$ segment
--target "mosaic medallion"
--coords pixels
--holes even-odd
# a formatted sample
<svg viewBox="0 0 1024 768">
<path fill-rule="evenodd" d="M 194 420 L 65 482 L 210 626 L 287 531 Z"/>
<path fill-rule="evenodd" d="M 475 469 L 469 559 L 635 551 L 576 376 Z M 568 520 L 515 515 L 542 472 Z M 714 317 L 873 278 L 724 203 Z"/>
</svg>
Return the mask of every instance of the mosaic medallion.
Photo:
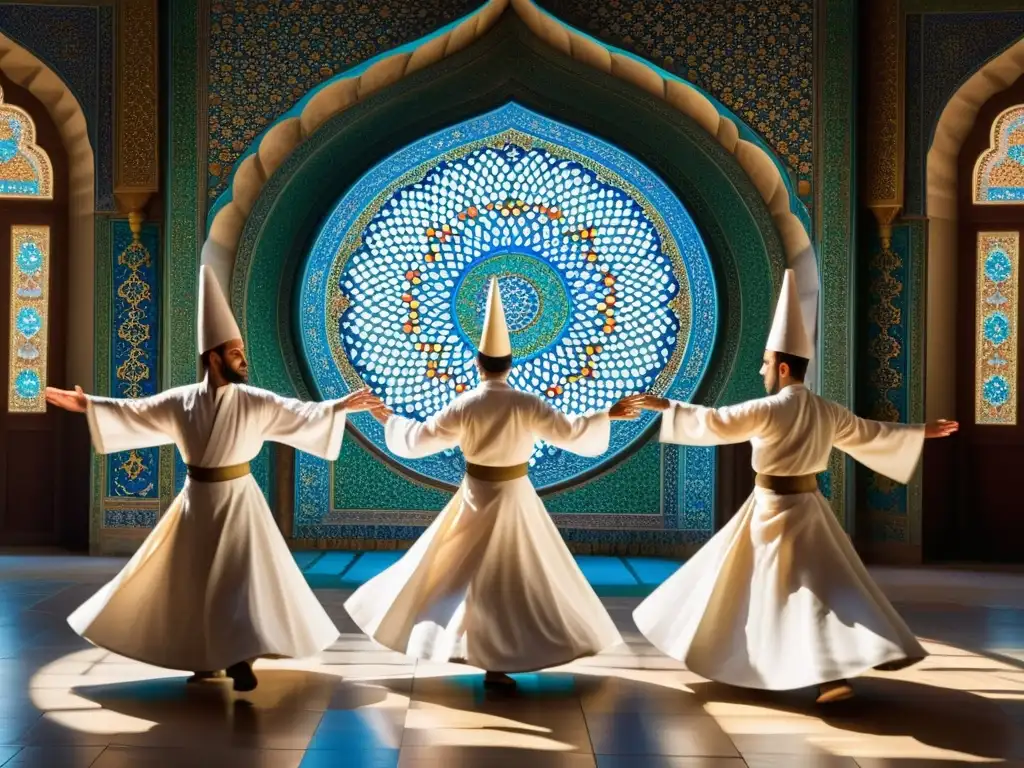
<svg viewBox="0 0 1024 768">
<path fill-rule="evenodd" d="M 456 326 L 465 343 L 473 348 L 481 337 L 489 285 L 492 278 L 497 278 L 515 359 L 523 362 L 534 357 L 556 342 L 570 320 L 570 296 L 558 274 L 542 255 L 505 254 L 483 259 L 469 268 L 452 295 L 452 313 L 456 320 Z"/>
<path fill-rule="evenodd" d="M 533 392 L 568 414 L 603 409 L 631 392 L 654 391 L 685 399 L 692 395 L 708 364 L 717 325 L 717 300 L 708 253 L 689 215 L 668 188 L 637 161 L 608 144 L 513 105 L 420 141 L 388 158 L 353 187 L 328 217 L 307 261 L 300 299 L 300 337 L 315 388 L 323 398 L 336 397 L 357 386 L 368 385 L 401 415 L 423 421 L 479 382 L 474 361 L 489 282 L 497 277 L 511 336 L 514 366 L 508 382 L 514 387 Z M 565 483 L 613 459 L 637 441 L 655 417 L 647 413 L 640 421 L 615 425 L 611 453 L 598 459 L 577 457 L 538 442 L 531 460 L 531 476 L 538 488 Z M 455 450 L 416 462 L 393 459 L 413 472 L 451 486 L 459 483 L 465 462 Z M 387 454 L 380 426 L 357 416 L 353 421 L 372 445 Z"/>
</svg>

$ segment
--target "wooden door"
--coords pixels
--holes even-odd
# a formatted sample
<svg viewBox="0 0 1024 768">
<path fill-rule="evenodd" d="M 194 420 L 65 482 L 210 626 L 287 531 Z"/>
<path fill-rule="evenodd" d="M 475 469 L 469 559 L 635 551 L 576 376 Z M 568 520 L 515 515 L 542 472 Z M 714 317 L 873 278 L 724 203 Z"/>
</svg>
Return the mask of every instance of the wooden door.
<svg viewBox="0 0 1024 768">
<path fill-rule="evenodd" d="M 952 527 L 951 559 L 1024 563 L 1024 508 L 1017 494 L 1015 480 L 1024 474 L 1024 369 L 1020 357 L 1024 350 L 1019 337 L 1024 328 L 1021 297 L 1024 285 L 1020 275 L 1024 245 L 1024 78 L 983 106 L 960 155 L 958 172 L 959 248 L 957 324 L 957 409 L 962 431 L 956 442 L 956 505 Z M 1015 120 L 1020 117 L 1020 127 L 1006 131 Z"/>
<path fill-rule="evenodd" d="M 6 346 L 0 362 L 0 540 L 0 545 L 54 546 L 61 543 L 61 511 L 70 500 L 66 495 L 66 449 L 61 439 L 66 417 L 52 409 L 39 410 L 39 399 L 30 396 L 35 389 L 50 384 L 65 386 L 66 273 L 68 189 L 66 156 L 60 136 L 44 107 L 27 91 L 0 76 L 4 105 L 0 107 L 0 254 L 0 321 Z M 52 200 L 34 193 L 29 180 L 40 167 L 40 149 L 52 167 Z M 39 186 L 46 186 L 45 171 L 35 174 Z M 22 109 L 24 116 L 4 110 L 4 106 Z M 75 514 L 88 514 L 80 507 Z"/>
</svg>

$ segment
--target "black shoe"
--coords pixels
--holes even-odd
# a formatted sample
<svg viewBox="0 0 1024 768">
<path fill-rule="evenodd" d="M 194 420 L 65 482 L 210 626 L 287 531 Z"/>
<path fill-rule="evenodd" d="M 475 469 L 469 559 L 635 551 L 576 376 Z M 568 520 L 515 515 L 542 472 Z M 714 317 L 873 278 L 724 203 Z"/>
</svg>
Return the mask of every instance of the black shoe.
<svg viewBox="0 0 1024 768">
<path fill-rule="evenodd" d="M 484 682 L 484 686 L 489 688 L 507 690 L 511 690 L 516 688 L 516 681 L 508 675 L 503 673 L 493 672 L 486 672 Z"/>
<path fill-rule="evenodd" d="M 224 671 L 196 671 L 186 680 L 187 684 L 193 684 L 206 681 L 225 678 L 226 676 Z"/>
<path fill-rule="evenodd" d="M 240 692 L 248 692 L 253 690 L 258 686 L 258 681 L 253 671 L 252 666 L 248 661 L 242 661 L 230 666 L 226 671 L 227 675 L 233 679 L 233 690 Z"/>
</svg>

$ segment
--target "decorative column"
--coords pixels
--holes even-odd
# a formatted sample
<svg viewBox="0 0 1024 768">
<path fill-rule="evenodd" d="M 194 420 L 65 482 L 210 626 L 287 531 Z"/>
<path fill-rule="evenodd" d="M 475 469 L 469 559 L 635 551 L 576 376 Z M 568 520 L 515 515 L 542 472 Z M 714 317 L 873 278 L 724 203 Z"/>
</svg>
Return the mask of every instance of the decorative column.
<svg viewBox="0 0 1024 768">
<path fill-rule="evenodd" d="M 117 0 L 117 33 L 118 47 L 116 89 L 117 116 L 115 134 L 115 152 L 116 156 L 114 190 L 119 208 L 125 213 L 142 212 L 159 187 L 158 100 L 158 49 L 157 0 Z"/>
<path fill-rule="evenodd" d="M 114 196 L 120 214 L 103 223 L 108 254 L 97 253 L 96 307 L 104 307 L 104 338 L 96 337 L 104 352 L 96 357 L 106 363 L 106 370 L 97 370 L 97 384 L 115 397 L 144 397 L 158 392 L 159 328 L 159 226 L 147 221 L 146 209 L 159 189 L 158 16 L 157 0 L 116 0 L 116 50 L 114 150 Z M 93 550 L 128 553 L 171 501 L 173 448 L 162 448 L 105 457 L 94 474 L 94 498 L 101 498 L 99 541 L 93 541 Z"/>
<path fill-rule="evenodd" d="M 861 336 L 865 341 L 860 375 L 862 399 L 857 410 L 869 418 L 895 423 L 921 419 L 910 393 L 913 366 L 920 363 L 912 346 L 911 324 L 923 324 L 923 318 L 912 317 L 911 292 L 921 276 L 912 274 L 915 222 L 899 221 L 904 201 L 904 13 L 899 0 L 870 0 L 865 15 L 867 22 L 864 63 L 866 124 L 863 204 L 872 212 L 878 229 L 866 248 L 865 288 L 861 292 L 865 309 L 860 315 L 866 326 Z M 909 489 L 862 467 L 858 469 L 857 510 L 867 518 L 858 527 L 862 546 L 883 561 L 912 561 L 920 558 L 920 477 L 916 478 Z"/>
<path fill-rule="evenodd" d="M 853 331 L 855 314 L 854 283 L 856 229 L 854 200 L 857 186 L 854 139 L 856 127 L 857 4 L 851 0 L 817 0 L 815 7 L 815 152 L 813 193 L 815 197 L 815 239 L 821 278 L 821 328 L 819 332 L 820 392 L 829 399 L 847 406 L 853 405 L 854 379 Z M 853 484 L 850 460 L 838 451 L 832 451 L 827 472 L 819 478 L 819 486 L 828 498 L 841 525 L 848 529 L 848 510 Z"/>
</svg>

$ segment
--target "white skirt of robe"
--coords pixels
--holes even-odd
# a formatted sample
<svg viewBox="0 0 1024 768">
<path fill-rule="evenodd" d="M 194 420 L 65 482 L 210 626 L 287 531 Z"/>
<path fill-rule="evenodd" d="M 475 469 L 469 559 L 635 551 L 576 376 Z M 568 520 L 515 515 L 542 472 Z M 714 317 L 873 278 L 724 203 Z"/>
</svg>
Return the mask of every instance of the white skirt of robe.
<svg viewBox="0 0 1024 768">
<path fill-rule="evenodd" d="M 564 664 L 581 657 L 594 655 L 623 641 L 614 623 L 578 567 L 527 477 L 497 484 L 466 478 L 457 494 L 402 559 L 358 589 L 344 605 L 358 627 L 382 646 L 418 658 L 442 663 L 457 657 L 476 667 L 494 672 L 526 672 Z"/>
<path fill-rule="evenodd" d="M 683 566 L 644 601 L 634 612 L 635 625 L 655 647 L 707 679 L 748 688 L 787 690 L 853 677 L 886 662 L 914 662 L 927 654 L 868 573 L 824 497 L 816 493 L 783 496 L 757 488 L 734 518 Z"/>
<path fill-rule="evenodd" d="M 240 661 L 262 657 L 311 657 L 332 644 L 340 634 L 307 584 L 285 542 L 255 480 L 251 476 L 217 484 L 188 482 L 124 569 L 67 619 L 72 628 L 90 642 L 126 657 L 157 666 L 185 671 L 220 670 Z"/>
</svg>

